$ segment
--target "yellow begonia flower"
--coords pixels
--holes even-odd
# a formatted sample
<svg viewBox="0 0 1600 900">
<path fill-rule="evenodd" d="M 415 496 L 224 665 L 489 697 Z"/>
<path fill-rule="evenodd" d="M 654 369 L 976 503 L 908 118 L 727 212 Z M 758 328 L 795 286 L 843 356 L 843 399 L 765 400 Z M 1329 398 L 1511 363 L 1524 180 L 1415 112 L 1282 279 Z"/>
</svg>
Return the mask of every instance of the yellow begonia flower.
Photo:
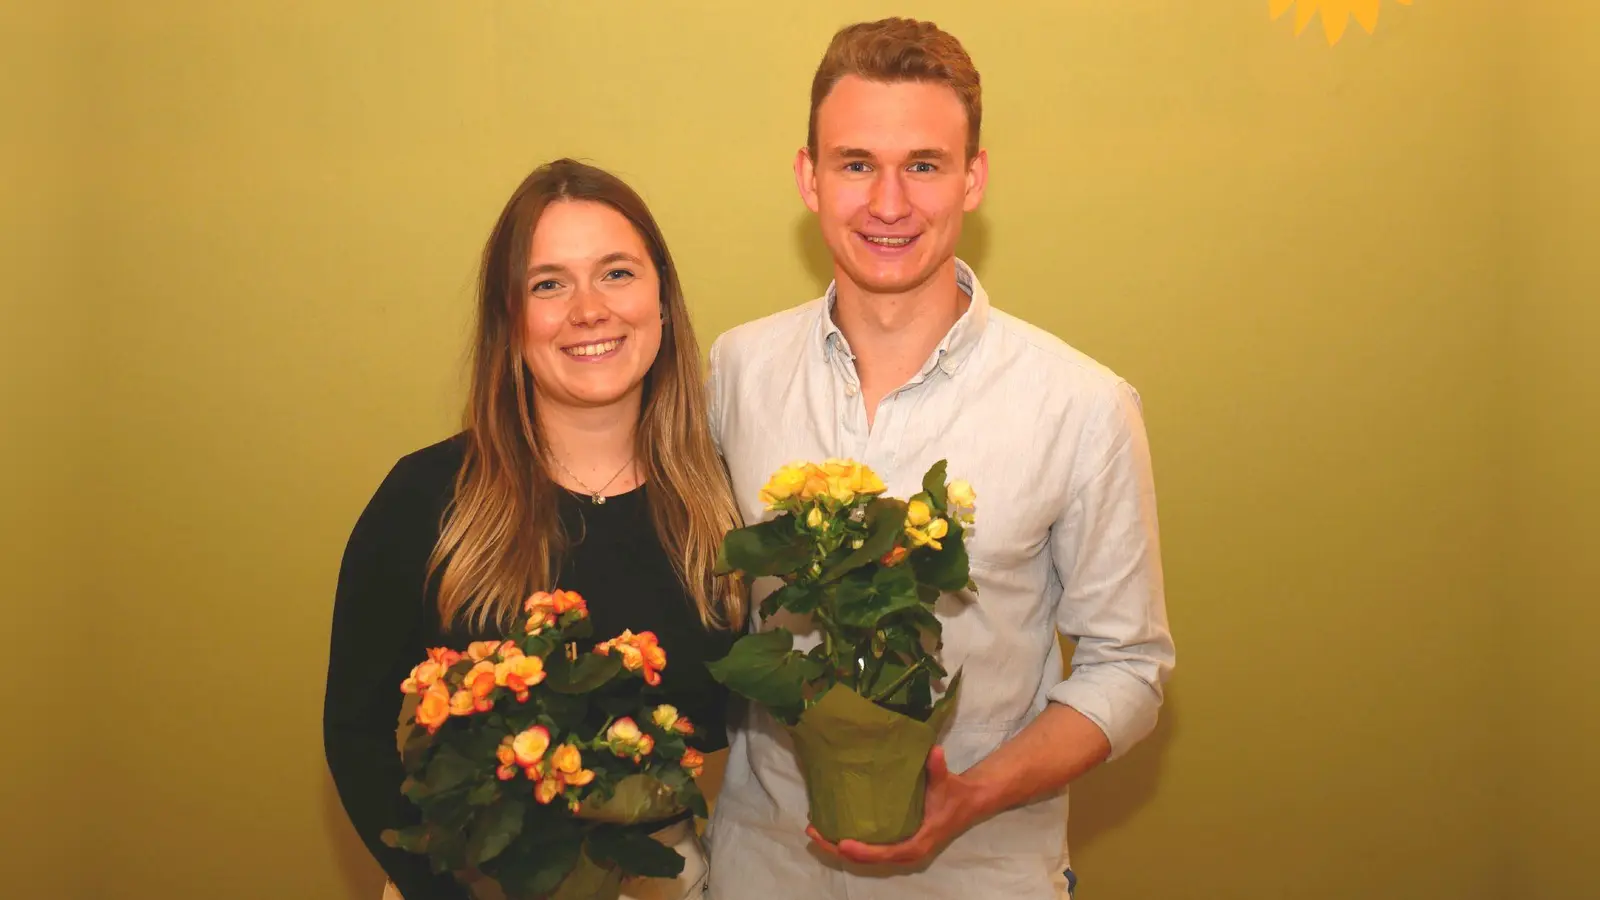
<svg viewBox="0 0 1600 900">
<path fill-rule="evenodd" d="M 469 645 L 467 654 L 473 662 L 480 662 L 499 652 L 502 641 L 476 641 Z"/>
<path fill-rule="evenodd" d="M 562 780 L 554 772 L 546 774 L 543 779 L 539 781 L 535 789 L 535 800 L 541 804 L 549 804 L 562 790 L 564 786 Z"/>
<path fill-rule="evenodd" d="M 552 769 L 567 786 L 583 786 L 593 781 L 596 773 L 583 767 L 581 753 L 577 747 L 571 744 L 563 744 L 553 753 L 551 761 Z"/>
<path fill-rule="evenodd" d="M 947 488 L 947 502 L 951 507 L 964 508 L 970 508 L 974 506 L 976 501 L 975 492 L 971 484 L 964 480 L 951 481 Z"/>
<path fill-rule="evenodd" d="M 921 500 L 911 500 L 907 507 L 906 523 L 913 527 L 921 527 L 928 524 L 931 519 L 931 508 Z"/>
<path fill-rule="evenodd" d="M 905 533 L 911 541 L 914 548 L 926 546 L 930 547 L 936 551 L 942 550 L 942 545 L 939 540 L 946 532 L 947 526 L 941 518 L 930 524 L 927 529 L 922 529 L 907 527 Z M 937 536 L 931 533 L 936 525 L 941 526 Z"/>
<path fill-rule="evenodd" d="M 698 778 L 702 774 L 704 762 L 704 755 L 693 748 L 687 748 L 680 760 L 681 766 L 693 777 Z"/>
<path fill-rule="evenodd" d="M 513 739 L 512 750 L 517 763 L 525 767 L 531 767 L 540 763 L 550 744 L 550 735 L 548 730 L 542 726 L 534 726 L 520 733 Z"/>
<path fill-rule="evenodd" d="M 427 728 L 430 733 L 436 732 L 439 726 L 450 717 L 450 691 L 441 683 L 436 682 L 424 692 L 414 715 L 417 723 Z"/>
<path fill-rule="evenodd" d="M 762 502 L 769 508 L 776 507 L 802 490 L 807 480 L 807 474 L 803 467 L 793 465 L 789 465 L 781 468 L 773 475 L 762 489 L 759 496 Z"/>
<path fill-rule="evenodd" d="M 656 707 L 652 712 L 652 721 L 660 728 L 670 731 L 679 718 L 679 713 L 676 707 L 667 704 L 663 704 Z"/>
</svg>

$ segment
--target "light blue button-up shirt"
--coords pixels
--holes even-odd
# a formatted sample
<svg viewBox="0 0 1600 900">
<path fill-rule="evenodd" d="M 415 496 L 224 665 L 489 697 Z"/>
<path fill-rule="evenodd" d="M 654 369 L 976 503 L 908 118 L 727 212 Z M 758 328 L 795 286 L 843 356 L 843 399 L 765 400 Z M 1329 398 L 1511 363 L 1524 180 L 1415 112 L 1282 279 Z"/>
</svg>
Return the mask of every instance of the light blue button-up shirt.
<svg viewBox="0 0 1600 900">
<path fill-rule="evenodd" d="M 713 433 L 728 464 L 737 501 L 747 523 L 766 517 L 757 493 L 773 472 L 786 463 L 836 457 L 858 459 L 878 472 L 892 496 L 909 497 L 933 462 L 948 459 L 950 478 L 970 480 L 977 493 L 977 521 L 966 542 L 978 592 L 942 596 L 936 610 L 944 626 L 943 665 L 964 672 L 962 694 L 944 745 L 951 771 L 962 772 L 1027 725 L 1052 701 L 1074 708 L 1106 732 L 1115 759 L 1152 731 L 1175 654 L 1166 616 L 1151 461 L 1138 394 L 1125 380 L 1055 337 L 993 307 L 970 268 L 957 260 L 957 278 L 971 305 L 912 379 L 883 398 L 869 429 L 852 350 L 831 317 L 835 287 L 818 300 L 733 329 L 712 344 L 709 390 Z M 753 706 L 732 726 L 730 757 L 712 825 L 712 894 L 720 900 L 1005 898 L 1049 900 L 1066 896 L 1066 791 L 982 821 L 917 871 L 888 874 L 841 865 L 807 850 L 807 799 L 787 735 L 762 709 Z M 806 624 L 784 619 L 804 651 L 819 640 Z M 1064 678 L 1058 633 L 1076 642 L 1070 674 Z M 757 584 L 757 599 L 774 585 Z"/>
</svg>

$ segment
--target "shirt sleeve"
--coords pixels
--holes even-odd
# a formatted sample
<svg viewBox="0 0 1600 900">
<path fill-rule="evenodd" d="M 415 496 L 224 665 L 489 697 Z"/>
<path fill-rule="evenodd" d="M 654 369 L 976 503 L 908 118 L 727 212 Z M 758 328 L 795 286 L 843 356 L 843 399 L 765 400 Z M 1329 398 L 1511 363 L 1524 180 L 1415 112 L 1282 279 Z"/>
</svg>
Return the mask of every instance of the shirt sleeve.
<svg viewBox="0 0 1600 900">
<path fill-rule="evenodd" d="M 722 411 L 720 394 L 721 376 L 721 350 L 723 338 L 719 336 L 711 345 L 708 356 L 706 395 L 708 422 L 712 439 L 719 456 L 722 452 Z"/>
<path fill-rule="evenodd" d="M 359 837 L 406 900 L 465 900 L 469 894 L 450 874 L 434 875 L 427 857 L 384 845 L 380 836 L 384 830 L 420 822 L 418 810 L 401 794 L 404 772 L 397 747 L 398 719 L 402 704 L 401 681 L 424 654 L 422 634 L 432 621 L 425 608 L 425 565 L 435 531 L 424 492 L 406 477 L 404 461 L 388 475 L 358 519 L 344 552 L 336 589 L 323 718 L 325 754 L 338 795 Z"/>
<path fill-rule="evenodd" d="M 1050 691 L 1049 699 L 1077 710 L 1104 731 L 1111 745 L 1111 759 L 1119 758 L 1153 730 L 1163 698 L 1163 687 L 1175 664 L 1175 653 L 1166 613 L 1151 457 L 1138 396 L 1127 382 L 1121 382 L 1100 401 L 1085 428 L 1067 508 L 1051 527 L 1051 549 L 1062 592 L 1057 611 L 1059 633 L 1077 642 L 1069 677 Z"/>
</svg>

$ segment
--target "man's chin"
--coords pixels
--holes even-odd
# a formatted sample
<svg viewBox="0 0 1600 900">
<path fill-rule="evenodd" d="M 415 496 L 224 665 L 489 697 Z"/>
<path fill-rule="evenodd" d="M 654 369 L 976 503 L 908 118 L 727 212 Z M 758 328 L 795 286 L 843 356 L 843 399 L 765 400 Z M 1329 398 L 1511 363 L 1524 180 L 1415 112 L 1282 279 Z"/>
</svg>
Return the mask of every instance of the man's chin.
<svg viewBox="0 0 1600 900">
<path fill-rule="evenodd" d="M 875 294 L 900 294 L 915 290 L 925 284 L 935 273 L 938 267 L 925 265 L 865 266 L 843 265 L 844 273 L 858 289 Z"/>
</svg>

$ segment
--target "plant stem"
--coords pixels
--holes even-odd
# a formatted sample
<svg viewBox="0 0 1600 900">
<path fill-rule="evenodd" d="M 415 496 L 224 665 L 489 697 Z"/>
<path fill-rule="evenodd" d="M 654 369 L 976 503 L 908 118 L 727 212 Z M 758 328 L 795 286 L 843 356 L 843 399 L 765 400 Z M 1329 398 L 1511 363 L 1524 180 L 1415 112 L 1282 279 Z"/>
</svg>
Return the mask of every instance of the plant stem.
<svg viewBox="0 0 1600 900">
<path fill-rule="evenodd" d="M 813 614 L 823 624 L 823 643 L 824 653 L 828 660 L 830 667 L 834 669 L 837 677 L 839 667 L 834 656 L 835 636 L 835 627 L 824 608 L 820 604 Z"/>
<path fill-rule="evenodd" d="M 915 673 L 925 667 L 926 658 L 922 658 L 913 663 L 907 670 L 898 677 L 883 691 L 869 698 L 872 702 L 877 703 L 892 695 L 901 687 L 908 682 Z"/>
<path fill-rule="evenodd" d="M 871 691 L 876 684 L 880 676 L 889 651 L 885 649 L 884 654 L 879 656 L 872 656 L 871 645 L 871 639 L 868 639 L 865 654 L 870 660 L 867 664 L 867 669 L 862 673 L 861 690 Z"/>
</svg>

